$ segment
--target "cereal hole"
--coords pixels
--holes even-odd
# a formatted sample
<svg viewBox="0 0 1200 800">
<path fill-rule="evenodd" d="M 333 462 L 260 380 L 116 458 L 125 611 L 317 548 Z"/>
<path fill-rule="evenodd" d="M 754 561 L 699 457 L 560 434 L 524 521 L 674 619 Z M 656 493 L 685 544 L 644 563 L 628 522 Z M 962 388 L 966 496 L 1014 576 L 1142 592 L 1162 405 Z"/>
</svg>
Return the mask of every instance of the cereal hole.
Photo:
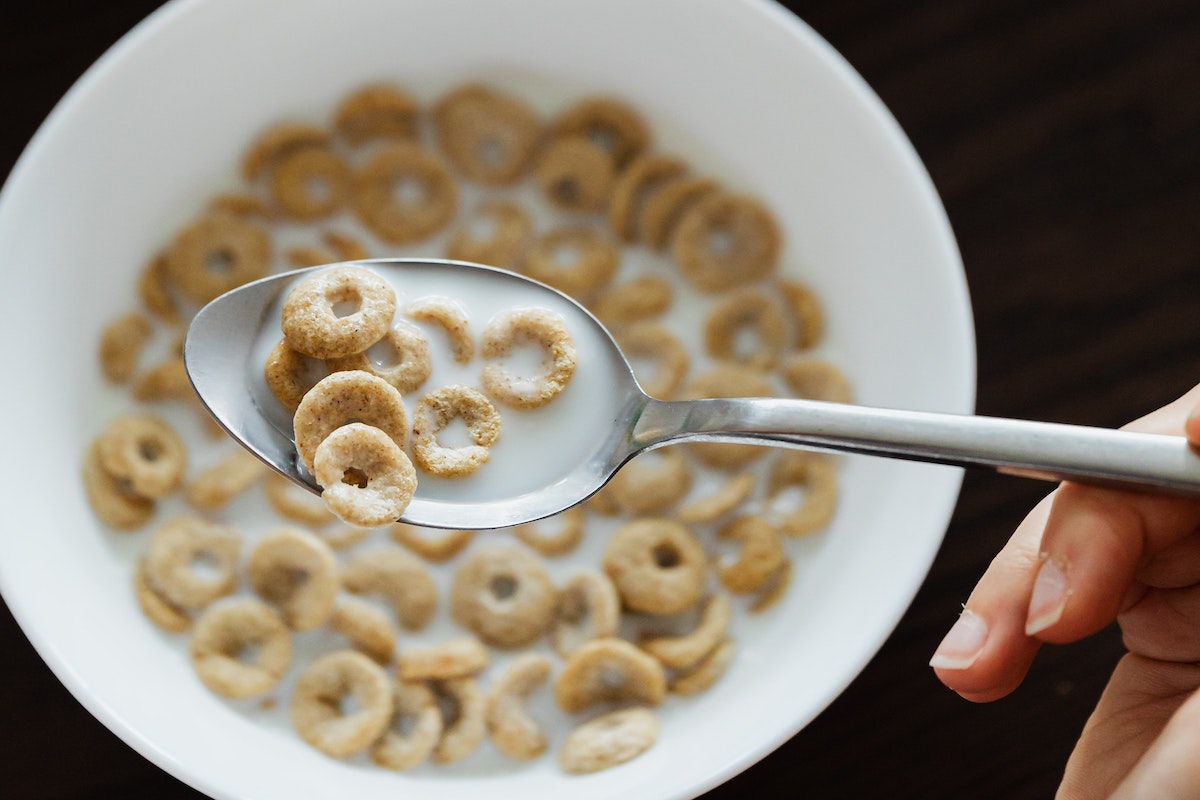
<svg viewBox="0 0 1200 800">
<path fill-rule="evenodd" d="M 331 302 L 331 310 L 334 316 L 339 319 L 351 316 L 359 311 L 361 307 L 361 298 L 356 298 L 352 299 L 342 299 Z"/>
<path fill-rule="evenodd" d="M 396 347 L 391 337 L 385 337 L 369 347 L 366 352 L 368 358 L 373 365 L 381 369 L 391 369 L 400 365 L 404 359 L 402 354 Z"/>
<path fill-rule="evenodd" d="M 480 164 L 492 168 L 503 165 L 509 158 L 508 148 L 505 143 L 499 136 L 481 137 L 476 146 L 476 157 Z"/>
<path fill-rule="evenodd" d="M 359 712 L 364 707 L 362 702 L 355 692 L 351 691 L 345 691 L 337 700 L 336 707 L 340 715 L 347 717 Z"/>
<path fill-rule="evenodd" d="M 582 255 L 582 250 L 575 242 L 564 241 L 556 244 L 552 251 L 552 260 L 555 265 L 565 269 L 572 267 L 579 263 Z"/>
<path fill-rule="evenodd" d="M 550 193 L 557 202 L 566 207 L 572 207 L 576 205 L 580 202 L 581 194 L 581 190 L 578 182 L 574 179 L 569 177 L 565 177 L 557 181 L 550 187 Z"/>
<path fill-rule="evenodd" d="M 599 669 L 598 679 L 600 684 L 604 687 L 610 690 L 620 690 L 626 685 L 626 673 L 621 669 L 614 666 L 606 666 Z"/>
<path fill-rule="evenodd" d="M 236 257 L 234 253 L 228 248 L 218 248 L 210 251 L 204 256 L 202 263 L 204 269 L 209 272 L 220 275 L 228 274 L 232 271 Z"/>
<path fill-rule="evenodd" d="M 713 256 L 720 259 L 730 257 L 735 252 L 736 246 L 736 241 L 732 232 L 725 229 L 714 229 L 708 236 L 706 242 L 706 247 Z"/>
<path fill-rule="evenodd" d="M 163 449 L 160 442 L 155 439 L 147 438 L 139 439 L 138 446 L 138 454 L 143 460 L 151 462 L 157 461 L 163 455 Z"/>
<path fill-rule="evenodd" d="M 489 584 L 489 589 L 494 597 L 499 600 L 507 600 L 515 595 L 518 587 L 518 582 L 514 576 L 508 575 L 496 575 L 491 580 Z"/>
<path fill-rule="evenodd" d="M 681 556 L 677 548 L 672 543 L 660 543 L 655 546 L 652 551 L 652 556 L 656 565 L 660 568 L 665 569 L 669 569 L 678 566 L 682 561 Z"/>
<path fill-rule="evenodd" d="M 392 200 L 396 205 L 403 206 L 418 207 L 430 202 L 431 197 L 428 188 L 424 182 L 413 176 L 403 176 L 393 182 L 391 193 Z"/>
<path fill-rule="evenodd" d="M 369 477 L 362 469 L 355 467 L 350 467 L 345 470 L 342 477 L 342 482 L 360 489 L 365 489 L 368 485 L 369 481 Z"/>
<path fill-rule="evenodd" d="M 202 580 L 215 582 L 224 578 L 225 574 L 225 569 L 220 558 L 215 554 L 206 550 L 199 550 L 194 553 L 189 563 L 189 567 L 196 577 Z"/>
<path fill-rule="evenodd" d="M 232 652 L 228 655 L 240 663 L 247 666 L 254 666 L 258 664 L 259 658 L 262 651 L 262 643 L 250 640 L 243 642 Z"/>
<path fill-rule="evenodd" d="M 797 485 L 790 485 L 781 488 L 769 502 L 770 511 L 776 514 L 784 515 L 792 513 L 803 507 L 807 499 L 809 492 L 805 487 Z"/>
<path fill-rule="evenodd" d="M 469 447 L 475 444 L 471 436 L 465 421 L 459 416 L 455 416 L 437 435 L 438 442 L 442 447 L 453 448 Z"/>
<path fill-rule="evenodd" d="M 308 196 L 312 203 L 319 205 L 330 202 L 332 193 L 332 188 L 327 178 L 317 175 L 307 175 L 303 181 L 303 187 L 304 191 Z"/>
<path fill-rule="evenodd" d="M 741 360 L 748 359 L 760 351 L 761 347 L 761 341 L 753 326 L 753 321 L 747 320 L 736 328 L 733 335 L 733 350 L 736 357 Z"/>
</svg>

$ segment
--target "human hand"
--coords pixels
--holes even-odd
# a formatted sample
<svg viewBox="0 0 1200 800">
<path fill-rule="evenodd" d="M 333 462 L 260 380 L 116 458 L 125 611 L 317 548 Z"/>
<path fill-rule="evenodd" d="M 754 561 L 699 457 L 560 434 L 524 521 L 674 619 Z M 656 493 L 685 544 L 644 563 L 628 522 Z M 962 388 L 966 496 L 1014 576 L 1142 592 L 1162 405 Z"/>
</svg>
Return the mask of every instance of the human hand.
<svg viewBox="0 0 1200 800">
<path fill-rule="evenodd" d="M 1033 509 L 986 571 L 930 663 L 943 683 L 968 700 L 986 702 L 1003 697 L 1018 687 L 1042 643 L 1070 643 L 1100 630 L 1116 619 L 1129 652 L 1119 661 L 1068 762 L 1058 794 L 1059 800 L 1091 800 L 1095 798 L 1200 798 L 1200 499 L 1143 494 L 1064 483 Z M 1178 400 L 1125 427 L 1131 430 L 1187 436 L 1194 447 L 1200 448 L 1200 389 L 1199 385 Z"/>
</svg>

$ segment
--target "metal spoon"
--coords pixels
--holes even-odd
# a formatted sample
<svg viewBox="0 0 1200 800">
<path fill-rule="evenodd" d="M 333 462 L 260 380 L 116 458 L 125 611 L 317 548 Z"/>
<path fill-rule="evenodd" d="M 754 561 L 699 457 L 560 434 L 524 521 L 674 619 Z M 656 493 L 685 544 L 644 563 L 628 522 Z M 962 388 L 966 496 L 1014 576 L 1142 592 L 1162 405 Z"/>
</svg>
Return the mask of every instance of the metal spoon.
<svg viewBox="0 0 1200 800">
<path fill-rule="evenodd" d="M 601 413 L 612 423 L 599 441 L 547 442 L 546 447 L 577 449 L 577 464 L 551 484 L 508 497 L 473 500 L 466 484 L 458 497 L 435 499 L 422 497 L 420 486 L 402 521 L 424 526 L 468 529 L 504 527 L 543 518 L 581 502 L 603 486 L 620 466 L 638 453 L 679 441 L 747 442 L 856 453 L 961 466 L 990 466 L 1002 472 L 1053 481 L 1066 479 L 1119 487 L 1200 495 L 1200 458 L 1182 437 L 1008 419 L 876 408 L 796 399 L 747 398 L 664 401 L 648 397 L 638 386 L 628 363 L 607 331 L 587 310 L 556 290 L 504 270 L 451 261 L 394 259 L 356 262 L 395 280 L 434 272 L 439 283 L 483 282 L 483 289 L 512 290 L 511 282 L 523 282 L 529 305 L 548 305 L 563 314 L 571 331 L 599 337 L 617 390 Z M 301 270 L 262 279 L 231 291 L 208 304 L 194 317 L 185 340 L 184 359 L 191 383 L 210 412 L 234 438 L 278 472 L 314 492 L 322 490 L 298 462 L 288 416 L 252 379 L 262 374 L 261 361 L 250 365 L 265 336 L 276 342 L 279 328 L 269 329 L 272 309 L 277 314 L 283 291 L 311 270 Z M 598 366 L 580 363 L 580 371 Z"/>
</svg>

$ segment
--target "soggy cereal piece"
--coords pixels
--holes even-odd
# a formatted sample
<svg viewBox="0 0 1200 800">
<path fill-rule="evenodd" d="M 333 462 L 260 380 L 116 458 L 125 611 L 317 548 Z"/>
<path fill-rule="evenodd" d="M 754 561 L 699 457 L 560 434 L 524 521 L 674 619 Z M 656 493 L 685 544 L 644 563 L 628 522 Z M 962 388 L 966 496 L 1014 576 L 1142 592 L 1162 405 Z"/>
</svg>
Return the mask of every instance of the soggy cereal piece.
<svg viewBox="0 0 1200 800">
<path fill-rule="evenodd" d="M 196 622 L 190 644 L 191 661 L 198 677 L 213 692 L 226 698 L 241 699 L 263 694 L 276 686 L 290 665 L 292 651 L 291 635 L 279 615 L 268 606 L 256 600 L 243 598 L 228 598 L 208 606 Z"/>
<path fill-rule="evenodd" d="M 783 597 L 790 585 L 793 572 L 791 559 L 785 559 L 779 568 L 768 577 L 748 607 L 750 613 L 761 613 L 773 607 Z"/>
<path fill-rule="evenodd" d="M 749 497 L 756 484 L 755 476 L 747 471 L 726 480 L 717 490 L 686 503 L 677 510 L 675 517 L 678 521 L 688 524 L 713 522 L 736 509 Z"/>
<path fill-rule="evenodd" d="M 401 652 L 398 659 L 398 676 L 402 681 L 443 680 L 477 675 L 488 666 L 488 650 L 473 636 L 463 636 L 454 638 L 426 647 L 409 647 Z"/>
<path fill-rule="evenodd" d="M 780 367 L 780 374 L 791 391 L 798 397 L 836 403 L 850 403 L 853 399 L 849 383 L 845 375 L 836 365 L 824 360 L 797 356 L 789 359 Z"/>
<path fill-rule="evenodd" d="M 504 648 L 520 647 L 535 641 L 546 631 L 552 621 L 556 600 L 555 588 L 542 562 L 528 551 L 508 545 L 493 544 L 478 549 L 465 561 L 454 576 L 451 592 L 451 614 L 454 620 L 474 633 L 487 644 Z"/>
<path fill-rule="evenodd" d="M 174 491 L 181 485 L 187 466 L 187 449 L 182 440 L 169 423 L 156 416 L 141 414 L 129 414 L 111 420 L 96 440 L 97 452 L 101 466 L 112 477 L 127 484 L 131 493 L 153 499 L 164 497 Z"/>
<path fill-rule="evenodd" d="M 776 267 L 781 247 L 781 232 L 772 214 L 760 201 L 748 196 L 716 192 L 695 203 L 680 219 L 672 244 L 673 257 L 683 274 L 694 287 L 704 292 L 717 292 L 762 279 L 771 274 Z"/>
<path fill-rule="evenodd" d="M 493 743 L 504 755 L 517 760 L 530 760 L 544 753 L 547 748 L 547 737 L 538 722 L 530 715 L 526 706 L 530 696 L 547 681 L 551 670 L 551 660 L 539 654 L 527 653 L 517 657 L 493 681 L 486 695 L 485 720 L 489 737 Z"/>
<path fill-rule="evenodd" d="M 437 608 L 437 589 L 426 566 L 419 559 L 397 547 L 387 547 L 360 553 L 345 565 L 342 572 L 343 586 L 354 594 L 380 594 L 392 604 L 397 618 L 405 629 L 419 630 L 429 622 Z"/>
<path fill-rule="evenodd" d="M 393 715 L 383 735 L 371 746 L 370 757 L 377 765 L 396 770 L 405 770 L 413 768 L 429 757 L 442 734 L 442 716 L 434 693 L 423 683 L 395 682 L 393 686 Z"/>
<path fill-rule="evenodd" d="M 408 92 L 394 85 L 382 84 L 370 84 L 360 88 L 345 97 L 338 107 L 334 119 L 334 129 L 350 143 L 357 146 L 376 139 L 391 139 L 416 140 L 418 136 L 418 117 L 419 111 L 416 101 Z"/>
<path fill-rule="evenodd" d="M 210 212 L 201 216 L 178 232 L 169 247 L 167 254 L 167 271 L 174 286 L 190 300 L 198 304 L 205 304 L 226 292 L 264 276 L 269 268 L 272 254 L 271 239 L 263 228 L 247 219 L 223 213 Z"/>
<path fill-rule="evenodd" d="M 597 704 L 630 702 L 656 706 L 663 701 L 666 691 L 665 673 L 659 662 L 627 641 L 617 638 L 606 638 L 587 642 L 574 651 L 567 660 L 555 683 L 555 699 L 560 708 L 569 713 L 581 712 Z"/>
<path fill-rule="evenodd" d="M 481 375 L 482 386 L 489 395 L 501 403 L 517 409 L 531 409 L 540 407 L 550 402 L 561 393 L 574 374 L 577 360 L 573 339 L 560 316 L 542 309 L 530 308 L 504 312 L 493 317 L 484 329 L 481 341 L 481 355 L 488 362 L 483 368 Z M 514 347 L 529 342 L 536 343 L 542 347 L 549 361 L 542 374 L 531 377 L 513 375 L 503 365 L 494 362 L 510 354 Z"/>
<path fill-rule="evenodd" d="M 582 507 L 576 506 L 555 515 L 547 520 L 519 525 L 512 529 L 514 537 L 544 557 L 558 557 L 571 553 L 578 546 L 584 535 L 586 520 Z M 543 529 L 547 523 L 555 524 L 555 529 L 548 532 Z"/>
<path fill-rule="evenodd" d="M 783 279 L 779 281 L 779 288 L 787 304 L 795 325 L 795 347 L 802 350 L 814 347 L 822 340 L 825 330 L 825 315 L 818 297 L 810 287 L 798 281 Z"/>
<path fill-rule="evenodd" d="M 639 239 L 639 229 L 640 213 L 648 196 L 657 188 L 684 173 L 687 167 L 681 160 L 670 156 L 654 155 L 644 155 L 635 159 L 619 173 L 615 182 L 608 211 L 609 224 L 614 233 L 624 242 L 633 243 Z"/>
<path fill-rule="evenodd" d="M 533 228 L 532 220 L 527 211 L 514 202 L 499 200 L 488 200 L 476 207 L 471 216 L 452 233 L 446 248 L 446 258 L 512 269 L 522 257 Z"/>
<path fill-rule="evenodd" d="M 150 322 L 142 313 L 134 312 L 120 316 L 108 323 L 101 332 L 98 354 L 102 373 L 110 383 L 121 384 L 130 380 L 136 369 L 141 352 L 152 335 L 152 327 Z"/>
<path fill-rule="evenodd" d="M 187 483 L 184 494 L 187 504 L 199 510 L 214 510 L 226 506 L 232 499 L 248 489 L 271 471 L 263 462 L 246 450 L 238 448 L 225 457 L 196 475 Z"/>
<path fill-rule="evenodd" d="M 626 522 L 613 533 L 604 551 L 603 568 L 616 587 L 624 605 L 632 610 L 655 614 L 677 614 L 694 606 L 702 594 L 707 575 L 707 559 L 702 545 L 684 525 L 668 519 L 644 518 Z"/>
<path fill-rule="evenodd" d="M 613 328 L 654 317 L 660 316 L 671 307 L 674 291 L 669 281 L 659 276 L 642 276 L 612 287 L 600 293 L 590 305 L 592 312 L 607 327 Z"/>
<path fill-rule="evenodd" d="M 686 175 L 667 180 L 660 186 L 656 186 L 645 200 L 641 208 L 638 225 L 643 241 L 655 250 L 662 250 L 669 244 L 680 219 L 693 205 L 719 188 L 716 182 L 708 178 Z"/>
<path fill-rule="evenodd" d="M 118 530 L 128 531 L 141 527 L 154 515 L 156 505 L 154 500 L 132 493 L 127 482 L 112 475 L 105 470 L 100 461 L 97 443 L 93 442 L 85 454 L 82 473 L 85 491 L 89 504 L 101 522 Z"/>
<path fill-rule="evenodd" d="M 640 646 L 667 667 L 676 670 L 686 670 L 694 667 L 727 636 L 732 614 L 728 596 L 724 594 L 713 594 L 705 603 L 698 623 L 692 631 L 682 636 L 655 635 L 641 638 Z"/>
<path fill-rule="evenodd" d="M 673 677 L 668 686 L 670 693 L 682 696 L 692 696 L 708 689 L 724 674 L 733 660 L 735 653 L 733 642 L 729 639 L 725 639 L 693 667 L 690 671 Z"/>
<path fill-rule="evenodd" d="M 286 340 L 281 340 L 271 350 L 265 362 L 263 374 L 265 382 L 275 397 L 286 410 L 294 414 L 305 394 L 322 378 L 328 373 L 324 361 L 300 353 L 289 347 Z"/>
<path fill-rule="evenodd" d="M 476 530 L 437 530 L 420 528 L 404 523 L 395 523 L 388 529 L 389 535 L 395 542 L 402 545 L 425 560 L 436 563 L 445 562 L 457 555 L 475 538 Z"/>
<path fill-rule="evenodd" d="M 134 380 L 131 392 L 133 399 L 142 402 L 159 402 L 177 400 L 190 400 L 196 396 L 188 378 L 185 364 L 181 356 L 171 356 L 140 374 Z"/>
<path fill-rule="evenodd" d="M 782 304 L 775 296 L 755 287 L 744 286 L 732 290 L 715 303 L 704 322 L 704 342 L 708 354 L 718 360 L 740 362 L 756 368 L 767 369 L 772 368 L 790 343 L 791 329 Z M 756 347 L 744 347 L 741 332 L 748 329 L 753 332 Z"/>
<path fill-rule="evenodd" d="M 550 639 L 555 650 L 562 658 L 567 658 L 585 642 L 617 636 L 620 617 L 620 601 L 615 587 L 606 574 L 592 570 L 586 570 L 575 575 L 564 584 L 557 597 L 555 616 Z"/>
<path fill-rule="evenodd" d="M 423 240 L 433 235 L 451 220 L 458 208 L 458 189 L 441 159 L 412 143 L 396 143 L 379 150 L 368 163 L 352 176 L 352 207 L 357 217 L 371 232 L 389 244 L 404 244 Z"/>
<path fill-rule="evenodd" d="M 476 679 L 467 677 L 434 682 L 434 690 L 450 707 L 449 713 L 443 716 L 442 733 L 431 754 L 433 763 L 446 764 L 460 761 L 475 751 L 486 735 L 485 710 L 485 697 Z"/>
<path fill-rule="evenodd" d="M 596 230 L 585 227 L 567 227 L 546 232 L 535 240 L 522 267 L 524 274 L 574 297 L 584 296 L 607 285 L 615 275 L 620 263 L 620 253 L 617 246 Z"/>
<path fill-rule="evenodd" d="M 634 515 L 645 516 L 661 514 L 676 505 L 690 490 L 692 483 L 692 471 L 679 448 L 667 448 L 640 454 L 625 464 L 610 481 L 614 498 L 622 509 Z"/>
<path fill-rule="evenodd" d="M 416 321 L 439 326 L 445 331 L 454 360 L 460 364 L 470 363 L 475 353 L 475 339 L 471 329 L 467 313 L 461 304 L 449 297 L 437 296 L 427 296 L 415 300 L 404 309 L 406 316 Z"/>
<path fill-rule="evenodd" d="M 788 536 L 803 536 L 823 528 L 831 521 L 837 505 L 838 489 L 836 472 L 829 458 L 823 454 L 800 451 L 784 451 L 774 463 L 768 475 L 767 494 L 768 503 L 777 502 L 780 494 L 787 489 L 799 489 L 803 495 L 799 506 L 780 513 L 779 528 L 781 533 Z"/>
<path fill-rule="evenodd" d="M 343 521 L 362 527 L 378 527 L 395 521 L 409 505 L 416 489 L 417 481 L 415 470 L 407 454 L 382 430 L 362 423 L 353 423 L 338 428 L 328 435 L 317 448 L 314 458 L 314 477 L 324 490 L 322 496 L 328 508 Z"/>
<path fill-rule="evenodd" d="M 654 375 L 646 380 L 638 376 L 638 382 L 646 393 L 659 399 L 670 399 L 679 388 L 687 375 L 690 359 L 686 348 L 678 337 L 661 324 L 651 321 L 641 321 L 619 331 L 615 337 L 618 345 L 628 359 L 651 359 L 654 364 Z"/>
<path fill-rule="evenodd" d="M 447 478 L 466 477 L 488 461 L 491 447 L 499 437 L 501 428 L 500 415 L 492 404 L 481 392 L 469 386 L 453 385 L 440 388 L 423 396 L 417 403 L 413 412 L 413 430 L 412 453 L 417 467 L 431 474 Z M 437 437 L 457 417 L 463 421 L 472 444 L 460 447 L 448 447 L 440 444 Z"/>
<path fill-rule="evenodd" d="M 163 524 L 151 538 L 146 555 L 146 574 L 153 588 L 174 605 L 187 609 L 199 609 L 236 590 L 238 558 L 242 539 L 234 528 L 197 517 L 176 517 Z"/>
<path fill-rule="evenodd" d="M 335 517 L 327 508 L 320 496 L 271 470 L 266 476 L 264 483 L 264 495 L 275 512 L 289 520 L 317 527 L 326 525 L 334 521 Z"/>
<path fill-rule="evenodd" d="M 288 346 L 299 353 L 322 359 L 338 358 L 363 351 L 386 335 L 396 308 L 395 292 L 386 280 L 368 269 L 352 266 L 337 266 L 309 276 L 294 286 L 285 300 L 282 311 L 282 330 Z M 339 313 L 343 304 L 353 309 L 351 313 Z"/>
<path fill-rule="evenodd" d="M 357 261 L 369 258 L 370 254 L 365 245 L 357 238 L 351 235 L 331 230 L 325 232 L 322 237 L 325 243 L 334 253 L 339 261 Z"/>
<path fill-rule="evenodd" d="M 337 561 L 328 545 L 312 534 L 299 528 L 283 527 L 270 532 L 261 539 L 250 553 L 247 566 L 251 586 L 258 596 L 279 610 L 289 628 L 298 631 L 306 631 L 318 628 L 330 618 L 340 583 Z"/>
<path fill-rule="evenodd" d="M 145 616 L 159 628 L 172 633 L 183 633 L 191 627 L 192 621 L 186 610 L 173 604 L 154 589 L 146 575 L 144 559 L 139 559 L 134 571 L 134 582 L 135 594 L 140 608 Z"/>
<path fill-rule="evenodd" d="M 256 195 L 247 193 L 228 193 L 218 195 L 212 198 L 208 205 L 210 211 L 229 214 L 233 216 L 248 218 L 256 218 L 262 220 L 272 220 L 274 215 L 269 205 L 261 198 Z"/>
<path fill-rule="evenodd" d="M 314 661 L 300 674 L 293 691 L 290 708 L 293 725 L 303 739 L 318 750 L 334 758 L 346 758 L 367 748 L 385 732 L 393 713 L 393 688 L 383 668 L 363 654 L 349 649 L 327 653 Z M 354 710 L 344 711 L 349 706 Z"/>
<path fill-rule="evenodd" d="M 452 91 L 437 102 L 431 113 L 438 144 L 458 172 L 470 180 L 490 185 L 512 185 L 524 176 L 542 132 L 542 123 L 535 111 L 513 95 L 483 85 L 471 84 Z"/>
<path fill-rule="evenodd" d="M 569 734 L 559 754 L 559 763 L 564 772 L 571 774 L 589 774 L 613 767 L 631 760 L 642 754 L 655 743 L 658 733 L 658 723 L 652 712 L 644 708 L 636 707 L 613 711 L 590 720 L 580 725 Z"/>
<path fill-rule="evenodd" d="M 154 255 L 141 271 L 137 284 L 138 295 L 144 307 L 166 324 L 177 324 L 180 320 L 180 313 L 170 289 L 170 280 L 167 255 L 164 251 Z"/>
<path fill-rule="evenodd" d="M 629 104 L 616 98 L 599 96 L 583 99 L 562 112 L 553 123 L 553 131 L 560 136 L 578 135 L 601 147 L 609 153 L 617 167 L 623 167 L 644 150 L 650 143 L 650 131 L 643 117 Z"/>
<path fill-rule="evenodd" d="M 363 352 L 336 359 L 331 359 L 326 362 L 331 371 L 362 370 L 383 379 L 396 388 L 402 395 L 411 394 L 421 387 L 432 372 L 432 360 L 428 341 L 418 328 L 401 321 L 390 328 L 383 338 L 372 349 L 385 348 L 386 354 L 378 362 L 371 352 Z"/>
<path fill-rule="evenodd" d="M 338 597 L 334 602 L 328 621 L 329 630 L 345 637 L 352 648 L 364 653 L 380 664 L 386 664 L 391 661 L 396 647 L 396 635 L 386 614 L 370 602 L 354 597 Z"/>
<path fill-rule="evenodd" d="M 770 397 L 775 395 L 774 388 L 763 373 L 748 366 L 726 363 L 721 363 L 690 379 L 681 393 L 681 399 L 749 397 Z M 756 445 L 704 442 L 688 444 L 689 451 L 707 465 L 725 469 L 738 468 L 763 455 L 767 448 Z"/>
<path fill-rule="evenodd" d="M 352 422 L 362 423 L 384 431 L 400 449 L 404 446 L 408 435 L 408 415 L 399 392 L 391 385 L 382 379 L 361 371 L 334 372 L 320 381 L 304 396 L 296 410 L 293 420 L 294 438 L 298 454 L 303 464 L 310 472 L 314 472 L 314 459 L 317 448 L 336 429 Z"/>
<path fill-rule="evenodd" d="M 350 192 L 350 171 L 345 162 L 330 150 L 312 147 L 293 151 L 278 159 L 270 175 L 269 188 L 274 203 L 284 216 L 296 221 L 309 222 L 331 216 L 347 204 Z"/>
<path fill-rule="evenodd" d="M 330 141 L 328 132 L 317 126 L 307 123 L 292 121 L 285 121 L 274 125 L 263 132 L 252 144 L 243 157 L 242 172 L 245 180 L 252 182 L 268 172 L 283 158 L 296 151 L 312 148 L 327 148 Z"/>
<path fill-rule="evenodd" d="M 613 183 L 615 167 L 611 154 L 602 147 L 581 136 L 569 136 L 555 139 L 542 150 L 535 167 L 535 180 L 545 199 L 559 210 L 571 212 L 599 211 L 608 204 Z"/>
<path fill-rule="evenodd" d="M 741 546 L 736 560 L 721 562 L 717 568 L 717 575 L 722 585 L 731 592 L 740 593 L 754 592 L 763 587 L 773 574 L 781 568 L 786 558 L 779 532 L 767 519 L 759 515 L 744 515 L 727 523 L 717 531 L 717 540 L 733 540 Z"/>
</svg>

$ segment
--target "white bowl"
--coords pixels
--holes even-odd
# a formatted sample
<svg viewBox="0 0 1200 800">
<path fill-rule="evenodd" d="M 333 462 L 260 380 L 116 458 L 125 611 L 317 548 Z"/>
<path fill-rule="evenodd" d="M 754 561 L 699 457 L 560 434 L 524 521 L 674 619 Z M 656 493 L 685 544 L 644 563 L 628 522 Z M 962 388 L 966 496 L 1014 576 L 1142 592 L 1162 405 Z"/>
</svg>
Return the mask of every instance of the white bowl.
<svg viewBox="0 0 1200 800">
<path fill-rule="evenodd" d="M 460 80 L 487 77 L 543 95 L 612 92 L 648 111 L 662 148 L 695 156 L 699 169 L 762 196 L 779 215 L 787 236 L 784 268 L 801 274 L 822 296 L 830 319 L 829 351 L 851 376 L 860 403 L 969 413 L 974 391 L 973 330 L 961 263 L 943 209 L 910 144 L 870 89 L 823 40 L 782 8 L 760 0 L 461 1 L 425 0 L 176 0 L 143 22 L 89 70 L 53 112 L 15 167 L 0 197 L 0 252 L 7 288 L 0 298 L 0 331 L 9 343 L 3 483 L 10 491 L 0 543 L 0 587 L 12 611 L 46 662 L 89 710 L 143 755 L 188 783 L 220 798 L 387 797 L 424 789 L 450 799 L 519 792 L 526 798 L 688 797 L 700 793 L 751 765 L 813 719 L 859 672 L 892 630 L 930 566 L 957 496 L 961 473 L 954 469 L 862 458 L 843 461 L 841 506 L 832 528 L 804 546 L 793 587 L 780 607 L 739 627 L 740 654 L 728 673 L 707 695 L 663 707 L 661 739 L 644 757 L 586 778 L 563 776 L 551 757 L 516 766 L 485 756 L 451 768 L 403 774 L 325 758 L 303 744 L 286 724 L 286 714 L 220 701 L 200 686 L 187 664 L 185 645 L 142 620 L 130 587 L 130 566 L 149 533 L 115 534 L 96 523 L 77 479 L 84 444 L 129 401 L 102 383 L 94 358 L 98 330 L 132 303 L 135 272 L 208 194 L 232 185 L 238 154 L 260 128 L 281 117 L 325 119 L 339 96 L 370 79 L 395 79 L 427 98 Z"/>
</svg>

